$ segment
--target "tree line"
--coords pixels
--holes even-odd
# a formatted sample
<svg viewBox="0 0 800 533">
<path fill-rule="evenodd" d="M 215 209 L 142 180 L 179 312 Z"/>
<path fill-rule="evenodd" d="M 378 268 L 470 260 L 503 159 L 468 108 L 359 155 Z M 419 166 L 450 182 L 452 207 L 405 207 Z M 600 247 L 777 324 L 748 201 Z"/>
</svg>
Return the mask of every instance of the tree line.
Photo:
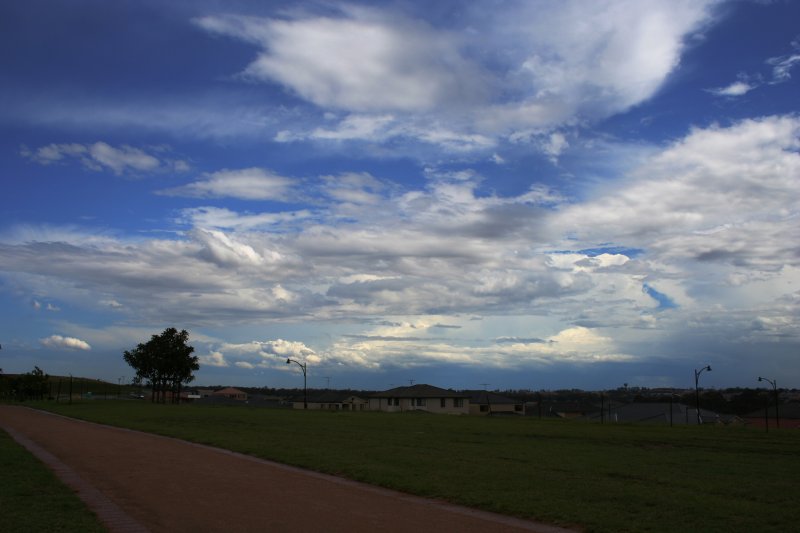
<svg viewBox="0 0 800 533">
<path fill-rule="evenodd" d="M 0 398 L 19 401 L 34 400 L 42 400 L 49 397 L 49 375 L 36 365 L 33 370 L 27 373 L 11 376 L 7 376 L 0 371 Z"/>
</svg>

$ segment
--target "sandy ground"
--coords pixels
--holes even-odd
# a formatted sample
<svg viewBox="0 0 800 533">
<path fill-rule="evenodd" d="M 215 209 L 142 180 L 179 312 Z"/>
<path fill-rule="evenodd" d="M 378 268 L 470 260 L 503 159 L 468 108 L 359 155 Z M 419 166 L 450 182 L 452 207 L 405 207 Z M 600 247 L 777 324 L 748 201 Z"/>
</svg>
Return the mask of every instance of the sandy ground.
<svg viewBox="0 0 800 533">
<path fill-rule="evenodd" d="M 0 405 L 0 426 L 36 454 L 84 499 L 113 532 L 201 532 L 224 531 L 251 532 L 502 532 L 533 531 L 545 533 L 564 532 L 568 530 L 433 501 L 218 449 L 174 439 L 75 420 L 18 406 Z"/>
</svg>

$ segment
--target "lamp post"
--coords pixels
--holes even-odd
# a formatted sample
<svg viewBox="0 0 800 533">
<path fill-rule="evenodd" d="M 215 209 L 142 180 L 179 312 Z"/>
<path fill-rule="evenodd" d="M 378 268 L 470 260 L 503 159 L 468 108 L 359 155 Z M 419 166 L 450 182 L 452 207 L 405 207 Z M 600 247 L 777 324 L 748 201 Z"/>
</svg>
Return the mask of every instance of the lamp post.
<svg viewBox="0 0 800 533">
<path fill-rule="evenodd" d="M 776 412 L 775 416 L 776 422 L 776 428 L 779 428 L 779 397 L 777 389 L 776 380 L 771 380 L 767 378 L 758 377 L 758 382 L 765 381 L 772 385 L 775 397 L 775 402 Z"/>
<path fill-rule="evenodd" d="M 678 397 L 676 398 L 680 398 L 679 396 L 674 393 L 670 393 L 669 397 L 670 419 L 670 427 L 673 427 L 673 415 L 674 411 L 673 406 L 673 398 Z"/>
<path fill-rule="evenodd" d="M 695 378 L 696 398 L 696 406 L 697 424 L 700 425 L 701 423 L 700 411 L 699 394 L 699 378 L 700 374 L 704 371 L 712 371 L 710 364 L 698 370 L 696 368 L 694 371 Z"/>
<path fill-rule="evenodd" d="M 287 358 L 286 363 L 287 365 L 293 362 L 297 364 L 302 370 L 304 378 L 304 409 L 307 409 L 307 363 L 301 363 L 293 359 Z"/>
</svg>

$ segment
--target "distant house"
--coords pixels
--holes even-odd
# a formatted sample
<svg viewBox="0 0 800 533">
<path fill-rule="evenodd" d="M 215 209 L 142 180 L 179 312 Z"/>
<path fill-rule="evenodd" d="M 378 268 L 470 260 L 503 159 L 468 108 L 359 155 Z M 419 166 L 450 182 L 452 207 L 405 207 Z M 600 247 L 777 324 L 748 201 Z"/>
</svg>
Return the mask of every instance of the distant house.
<svg viewBox="0 0 800 533">
<path fill-rule="evenodd" d="M 346 391 L 342 392 L 338 391 L 326 391 L 322 393 L 308 398 L 308 409 L 336 411 L 363 411 L 368 409 L 369 400 L 353 395 Z M 295 397 L 292 402 L 295 409 L 304 409 L 304 399 Z"/>
<path fill-rule="evenodd" d="M 489 391 L 477 390 L 479 391 L 464 391 L 464 393 L 469 395 L 469 414 L 474 415 L 507 414 L 511 414 L 524 415 L 524 407 L 523 402 Z"/>
<path fill-rule="evenodd" d="M 242 401 L 247 401 L 247 393 L 236 388 L 230 387 L 225 387 L 227 388 L 220 389 L 213 392 L 212 396 L 218 397 L 222 397 L 235 400 Z"/>
<path fill-rule="evenodd" d="M 375 411 L 396 412 L 419 411 L 448 414 L 469 414 L 469 394 L 462 393 L 425 384 L 418 384 L 410 386 L 394 388 L 386 391 L 375 393 L 369 398 L 369 409 Z"/>
</svg>

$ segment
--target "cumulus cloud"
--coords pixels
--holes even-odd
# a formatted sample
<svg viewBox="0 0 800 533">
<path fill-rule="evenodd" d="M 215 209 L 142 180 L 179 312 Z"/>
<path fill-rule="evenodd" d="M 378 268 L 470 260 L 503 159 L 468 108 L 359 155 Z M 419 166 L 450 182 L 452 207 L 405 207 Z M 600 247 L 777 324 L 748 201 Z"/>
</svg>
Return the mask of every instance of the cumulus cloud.
<svg viewBox="0 0 800 533">
<path fill-rule="evenodd" d="M 198 355 L 198 360 L 201 366 L 222 367 L 226 367 L 230 366 L 229 362 L 227 361 L 222 353 L 217 351 L 211 353 L 203 355 Z"/>
<path fill-rule="evenodd" d="M 82 350 L 86 351 L 91 350 L 91 346 L 85 341 L 72 337 L 66 337 L 59 335 L 51 335 L 51 336 L 40 340 L 40 342 L 43 346 L 54 349 L 78 350 Z"/>
<path fill-rule="evenodd" d="M 316 362 L 352 364 L 364 368 L 449 361 L 491 366 L 521 362 L 626 360 L 627 344 L 692 329 L 720 332 L 729 327 L 712 319 L 723 310 L 750 339 L 774 337 L 792 312 L 780 299 L 800 280 L 797 178 L 800 174 L 800 119 L 790 114 L 694 129 L 683 138 L 650 153 L 624 177 L 599 183 L 586 200 L 565 198 L 541 186 L 510 196 L 478 192 L 482 177 L 476 172 L 428 172 L 424 186 L 400 190 L 370 174 L 346 173 L 319 178 L 317 194 L 336 201 L 297 217 L 290 213 L 252 214 L 202 207 L 183 213 L 188 230 L 169 239 L 99 236 L 90 231 L 29 229 L 5 235 L 0 243 L 0 271 L 10 284 L 75 305 L 95 309 L 98 300 L 122 302 L 131 320 L 171 320 L 221 327 L 279 321 L 313 324 L 392 322 L 375 328 L 351 329 L 326 346 L 306 344 L 306 338 L 213 346 L 219 356 L 206 356 L 209 364 L 278 365 L 287 357 Z M 547 319 L 536 330 L 495 324 L 487 331 L 490 317 Z M 426 321 L 394 319 L 401 316 L 428 317 Z"/>
<path fill-rule="evenodd" d="M 604 233 L 616 235 L 618 244 L 634 245 L 648 243 L 652 249 L 653 243 L 670 235 L 681 235 L 695 241 L 717 242 L 725 229 L 767 222 L 781 224 L 788 223 L 798 206 L 796 178 L 800 169 L 800 120 L 792 116 L 774 116 L 740 122 L 729 127 L 714 126 L 704 129 L 696 129 L 683 139 L 648 160 L 627 180 L 614 185 L 614 189 L 595 200 L 566 209 L 558 219 L 588 237 L 595 235 L 601 226 Z M 580 220 L 593 220 L 593 225 L 583 224 Z"/>
<path fill-rule="evenodd" d="M 578 326 L 567 328 L 546 339 L 501 337 L 483 345 L 458 339 L 447 341 L 441 339 L 412 337 L 400 335 L 386 335 L 386 333 L 409 331 L 409 326 L 418 333 L 428 329 L 423 318 L 415 323 L 407 322 L 399 326 L 375 328 L 368 334 L 343 337 L 336 342 L 325 362 L 332 364 L 341 364 L 373 370 L 392 367 L 409 368 L 443 364 L 449 364 L 508 369 L 530 366 L 545 366 L 559 363 L 586 364 L 611 361 L 631 361 L 635 357 L 621 352 L 613 340 L 592 329 Z M 472 333 L 472 327 L 465 325 Z"/>
</svg>

